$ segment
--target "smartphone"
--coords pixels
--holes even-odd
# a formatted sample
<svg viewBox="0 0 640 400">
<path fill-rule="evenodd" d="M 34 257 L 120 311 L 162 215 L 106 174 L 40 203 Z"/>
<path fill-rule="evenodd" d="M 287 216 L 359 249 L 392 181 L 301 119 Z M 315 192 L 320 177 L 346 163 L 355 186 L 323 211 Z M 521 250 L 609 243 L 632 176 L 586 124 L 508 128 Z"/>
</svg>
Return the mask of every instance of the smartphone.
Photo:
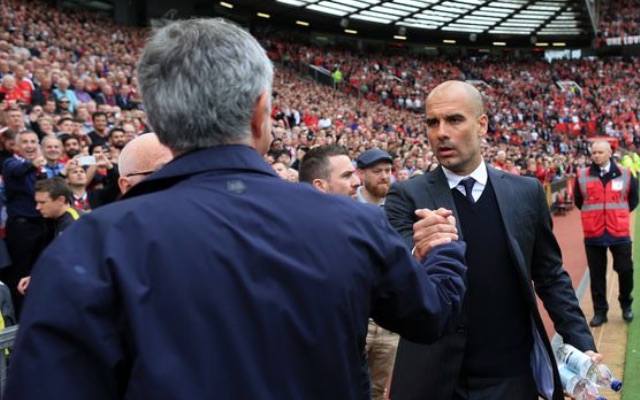
<svg viewBox="0 0 640 400">
<path fill-rule="evenodd" d="M 78 158 L 78 164 L 81 166 L 93 165 L 96 164 L 96 157 L 94 156 L 83 156 Z"/>
</svg>

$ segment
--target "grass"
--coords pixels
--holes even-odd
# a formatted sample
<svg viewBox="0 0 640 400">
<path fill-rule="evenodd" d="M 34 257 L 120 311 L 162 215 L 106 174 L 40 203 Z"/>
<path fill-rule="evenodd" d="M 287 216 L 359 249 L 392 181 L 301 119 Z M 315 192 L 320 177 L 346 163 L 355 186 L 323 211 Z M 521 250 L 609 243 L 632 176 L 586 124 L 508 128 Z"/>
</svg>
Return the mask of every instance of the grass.
<svg viewBox="0 0 640 400">
<path fill-rule="evenodd" d="M 622 400 L 636 400 L 640 399 L 640 381 L 639 377 L 640 367 L 640 316 L 636 315 L 636 317 L 628 326 L 626 356 L 623 381 L 624 383 L 622 394 Z M 637 302 L 640 301 L 640 241 L 636 240 L 640 237 L 640 216 L 636 214 L 635 218 L 634 251 L 633 249 L 634 268 L 634 285 L 633 296 L 636 301 L 633 307 L 636 314 L 640 314 L 640 309 Z"/>
</svg>

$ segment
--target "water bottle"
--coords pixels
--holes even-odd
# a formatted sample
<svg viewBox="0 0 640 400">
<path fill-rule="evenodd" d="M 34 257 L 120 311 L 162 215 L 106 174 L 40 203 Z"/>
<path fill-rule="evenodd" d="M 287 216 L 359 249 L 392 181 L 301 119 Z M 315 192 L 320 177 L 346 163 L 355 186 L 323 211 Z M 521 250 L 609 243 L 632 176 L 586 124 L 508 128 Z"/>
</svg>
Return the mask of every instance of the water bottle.
<svg viewBox="0 0 640 400">
<path fill-rule="evenodd" d="M 593 368 L 587 373 L 587 378 L 593 381 L 597 386 L 609 388 L 616 392 L 621 390 L 622 386 L 622 381 L 614 378 L 612 373 L 606 365 L 602 364 L 594 364 Z"/>
<path fill-rule="evenodd" d="M 595 384 L 601 387 L 609 388 L 615 391 L 619 391 L 622 386 L 622 381 L 616 380 L 611 372 L 606 365 L 594 363 L 589 356 L 569 344 L 564 344 L 556 350 L 556 358 L 560 364 L 566 364 L 566 366 L 580 376 L 588 379 Z"/>
<path fill-rule="evenodd" d="M 565 365 L 562 364 L 558 366 L 558 370 L 563 388 L 565 392 L 577 400 L 606 400 L 599 396 L 598 388 L 590 381 L 586 378 L 581 378 L 574 372 Z"/>
</svg>

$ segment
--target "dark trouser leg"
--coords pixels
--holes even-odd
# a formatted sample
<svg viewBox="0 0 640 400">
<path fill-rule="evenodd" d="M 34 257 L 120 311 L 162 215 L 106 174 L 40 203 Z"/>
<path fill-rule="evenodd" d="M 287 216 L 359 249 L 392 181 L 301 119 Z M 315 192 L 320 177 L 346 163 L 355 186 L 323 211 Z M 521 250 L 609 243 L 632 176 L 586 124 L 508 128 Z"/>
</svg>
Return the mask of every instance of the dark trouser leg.
<svg viewBox="0 0 640 400">
<path fill-rule="evenodd" d="M 590 275 L 590 283 L 592 300 L 595 314 L 601 314 L 605 315 L 608 311 L 608 305 L 606 297 L 606 281 L 607 259 L 607 247 L 599 246 L 585 245 L 588 264 Z"/>
<path fill-rule="evenodd" d="M 18 318 L 22 307 L 23 297 L 17 290 L 17 286 L 21 278 L 29 275 L 34 264 L 43 249 L 45 244 L 47 231 L 44 220 L 36 219 L 31 220 L 10 218 L 8 219 L 6 227 L 6 238 L 5 240 L 12 262 L 11 266 L 6 268 L 3 272 L 3 278 L 4 282 L 10 289 L 15 310 L 16 318 Z"/>
<path fill-rule="evenodd" d="M 609 247 L 613 256 L 613 269 L 618 273 L 619 289 L 619 294 L 618 298 L 621 308 L 631 307 L 632 299 L 631 293 L 633 289 L 633 272 L 632 249 L 632 243 L 625 243 Z"/>
<path fill-rule="evenodd" d="M 498 399 L 521 400 L 537 400 L 539 398 L 535 381 L 532 376 L 527 376 L 512 378 L 490 379 L 478 379 L 461 377 L 451 399 L 454 400 L 494 400 Z"/>
</svg>

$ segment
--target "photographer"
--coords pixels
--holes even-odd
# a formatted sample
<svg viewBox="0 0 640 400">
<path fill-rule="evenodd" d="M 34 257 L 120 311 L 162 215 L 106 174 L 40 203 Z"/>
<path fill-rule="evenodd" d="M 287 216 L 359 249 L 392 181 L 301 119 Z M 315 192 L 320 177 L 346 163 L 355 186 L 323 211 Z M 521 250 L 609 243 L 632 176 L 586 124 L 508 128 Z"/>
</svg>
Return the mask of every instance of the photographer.
<svg viewBox="0 0 640 400">
<path fill-rule="evenodd" d="M 95 156 L 77 156 L 69 161 L 60 173 L 61 177 L 65 178 L 72 191 L 73 208 L 80 211 L 89 211 L 116 200 L 119 194 L 118 183 L 119 173 L 116 165 L 110 161 L 106 154 L 102 153 Z M 107 172 L 106 177 L 103 182 L 103 187 L 90 190 L 88 189 L 98 168 L 104 168 Z"/>
</svg>

